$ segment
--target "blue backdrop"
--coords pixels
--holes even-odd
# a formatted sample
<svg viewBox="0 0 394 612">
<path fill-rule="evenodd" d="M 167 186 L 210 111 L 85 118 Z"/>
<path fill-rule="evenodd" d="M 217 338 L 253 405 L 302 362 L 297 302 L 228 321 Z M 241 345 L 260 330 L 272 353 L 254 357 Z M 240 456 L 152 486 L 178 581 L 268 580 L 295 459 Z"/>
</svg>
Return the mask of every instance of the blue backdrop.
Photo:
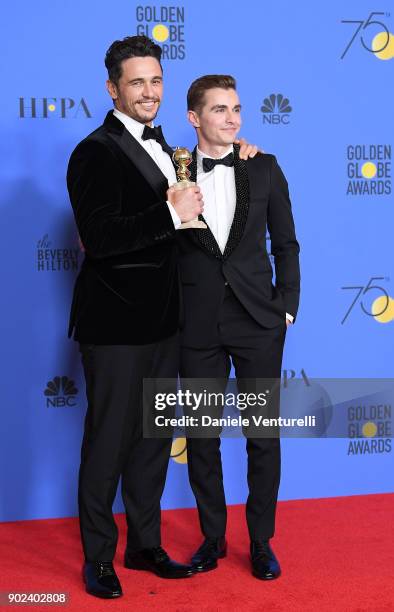
<svg viewBox="0 0 394 612">
<path fill-rule="evenodd" d="M 336 0 L 320 3 L 258 0 L 233 4 L 221 0 L 166 4 L 143 4 L 122 0 L 112 5 L 94 0 L 8 3 L 2 9 L 6 27 L 0 42 L 3 85 L 0 146 L 2 255 L 0 260 L 2 287 L 1 344 L 2 416 L 0 520 L 68 516 L 77 514 L 76 488 L 80 444 L 86 401 L 77 345 L 65 337 L 73 283 L 82 259 L 65 184 L 66 163 L 75 145 L 102 122 L 111 102 L 105 88 L 104 54 L 112 40 L 136 33 L 147 33 L 163 45 L 165 86 L 164 101 L 159 118 L 170 144 L 194 147 L 194 132 L 185 119 L 185 93 L 192 80 L 205 73 L 228 73 L 236 76 L 243 109 L 242 136 L 275 154 L 289 181 L 299 242 L 301 246 L 302 296 L 297 324 L 288 332 L 284 360 L 284 377 L 392 377 L 394 297 L 392 241 L 394 216 L 392 187 L 394 24 L 390 1 L 350 0 L 345 4 Z M 307 440 L 283 440 L 283 473 L 280 498 L 285 499 L 393 491 L 391 439 L 374 446 L 368 438 L 355 447 L 353 440 Z M 229 504 L 246 501 L 246 460 L 243 440 L 224 440 L 223 449 L 226 490 Z M 183 440 L 175 442 L 163 502 L 164 509 L 195 505 L 187 480 Z"/>
</svg>

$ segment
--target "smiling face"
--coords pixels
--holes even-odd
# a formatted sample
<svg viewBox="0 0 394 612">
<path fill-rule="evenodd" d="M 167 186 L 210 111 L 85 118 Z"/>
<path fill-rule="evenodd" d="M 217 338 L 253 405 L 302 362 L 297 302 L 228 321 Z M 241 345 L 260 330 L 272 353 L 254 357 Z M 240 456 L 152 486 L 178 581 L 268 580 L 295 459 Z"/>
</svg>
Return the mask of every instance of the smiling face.
<svg viewBox="0 0 394 612">
<path fill-rule="evenodd" d="M 216 148 L 217 150 L 226 148 L 234 142 L 241 126 L 241 106 L 237 92 L 233 89 L 212 88 L 205 91 L 202 107 L 197 111 L 188 111 L 189 120 L 197 130 L 199 147 L 204 152 L 209 153 L 208 149 Z"/>
<path fill-rule="evenodd" d="M 130 117 L 143 124 L 150 124 L 157 114 L 162 99 L 163 87 L 162 71 L 159 63 L 154 57 L 135 57 L 122 61 L 122 74 L 117 84 L 109 80 L 107 82 L 107 88 L 109 93 L 114 101 L 116 108 Z"/>
</svg>

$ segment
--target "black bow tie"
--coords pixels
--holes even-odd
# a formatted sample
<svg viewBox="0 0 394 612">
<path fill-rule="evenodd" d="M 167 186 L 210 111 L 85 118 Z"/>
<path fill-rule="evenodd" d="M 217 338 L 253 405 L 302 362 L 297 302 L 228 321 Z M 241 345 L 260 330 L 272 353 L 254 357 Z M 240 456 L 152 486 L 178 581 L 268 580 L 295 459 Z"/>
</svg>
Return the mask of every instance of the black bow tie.
<svg viewBox="0 0 394 612">
<path fill-rule="evenodd" d="M 163 135 L 161 126 L 156 126 L 152 128 L 151 126 L 145 125 L 142 135 L 142 140 L 146 140 L 153 139 L 157 141 L 161 145 L 162 149 L 172 157 L 173 149 L 169 146 L 165 140 Z"/>
<path fill-rule="evenodd" d="M 204 172 L 208 172 L 212 170 L 216 165 L 224 165 L 231 168 L 234 164 L 234 155 L 232 151 L 226 157 L 218 159 L 208 158 L 203 158 L 202 163 Z"/>
</svg>

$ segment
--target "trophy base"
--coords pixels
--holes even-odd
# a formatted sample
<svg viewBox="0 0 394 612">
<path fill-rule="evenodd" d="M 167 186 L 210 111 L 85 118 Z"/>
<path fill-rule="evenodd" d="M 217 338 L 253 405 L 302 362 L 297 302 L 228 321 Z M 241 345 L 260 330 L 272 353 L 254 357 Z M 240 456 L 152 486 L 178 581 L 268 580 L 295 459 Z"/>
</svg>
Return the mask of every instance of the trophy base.
<svg viewBox="0 0 394 612">
<path fill-rule="evenodd" d="M 201 221 L 196 218 L 188 222 L 182 223 L 178 229 L 180 230 L 185 229 L 207 229 L 207 225 L 202 221 Z"/>
<path fill-rule="evenodd" d="M 197 218 L 188 222 L 182 223 L 178 229 L 182 230 L 183 229 L 207 229 L 207 225 L 202 221 Z M 182 180 L 172 186 L 174 189 L 179 190 L 189 188 L 196 185 L 196 183 L 188 180 Z"/>
</svg>

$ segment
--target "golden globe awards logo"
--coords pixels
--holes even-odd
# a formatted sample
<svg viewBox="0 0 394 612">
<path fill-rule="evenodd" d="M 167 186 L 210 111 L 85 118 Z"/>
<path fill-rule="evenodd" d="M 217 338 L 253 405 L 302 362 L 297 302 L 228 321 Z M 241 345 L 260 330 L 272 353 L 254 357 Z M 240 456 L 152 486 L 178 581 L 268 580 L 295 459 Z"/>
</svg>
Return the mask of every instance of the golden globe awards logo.
<svg viewBox="0 0 394 612">
<path fill-rule="evenodd" d="M 45 97 L 41 98 L 35 97 L 19 97 L 19 118 L 24 119 L 48 119 L 52 117 L 63 119 L 70 119 L 91 118 L 92 116 L 85 99 L 83 98 L 76 100 L 72 98 L 59 98 Z"/>
<path fill-rule="evenodd" d="M 184 7 L 140 5 L 136 7 L 137 35 L 145 35 L 152 39 L 162 47 L 162 59 L 169 60 L 181 60 L 185 59 L 185 36 L 184 32 L 185 12 Z"/>
<path fill-rule="evenodd" d="M 391 145 L 382 144 L 358 145 L 348 145 L 347 150 L 347 176 L 348 180 L 346 194 L 355 196 L 360 195 L 371 195 L 375 196 L 391 194 Z"/>
<path fill-rule="evenodd" d="M 348 435 L 350 439 L 348 447 L 348 455 L 356 455 L 375 454 L 390 453 L 392 449 L 392 444 L 391 440 L 392 432 L 392 408 L 391 404 L 387 404 L 369 405 L 365 405 L 349 406 L 347 413 L 348 421 Z"/>
</svg>

